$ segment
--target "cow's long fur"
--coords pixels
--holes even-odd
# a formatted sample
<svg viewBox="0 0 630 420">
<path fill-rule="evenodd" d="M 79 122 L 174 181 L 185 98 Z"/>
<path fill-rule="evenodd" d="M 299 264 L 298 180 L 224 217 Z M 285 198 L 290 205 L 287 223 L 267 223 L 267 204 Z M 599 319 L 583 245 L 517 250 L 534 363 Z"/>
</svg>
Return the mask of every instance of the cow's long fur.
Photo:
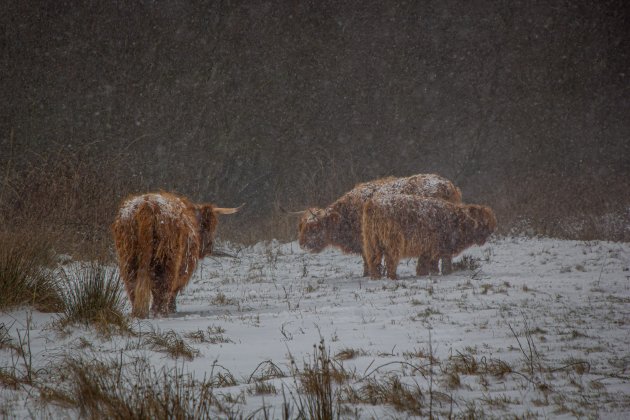
<svg viewBox="0 0 630 420">
<path fill-rule="evenodd" d="M 448 180 L 438 175 L 432 174 L 419 174 L 403 178 L 389 177 L 359 184 L 325 209 L 317 208 L 311 208 L 305 211 L 299 223 L 298 230 L 298 239 L 301 247 L 312 252 L 321 252 L 326 246 L 335 246 L 345 253 L 361 254 L 364 262 L 364 277 L 369 274 L 366 260 L 363 254 L 363 243 L 361 233 L 362 207 L 374 194 L 411 194 L 424 197 L 433 197 L 457 203 L 461 202 L 461 191 Z"/>
<path fill-rule="evenodd" d="M 450 262 L 452 258 L 473 244 L 482 245 L 496 228 L 496 218 L 490 207 L 447 202 L 443 200 L 406 195 L 390 195 L 376 195 L 364 205 L 362 226 L 363 246 L 371 278 L 380 278 L 379 265 L 383 257 L 389 279 L 396 279 L 396 269 L 401 258 L 418 257 L 418 263 L 416 271 L 418 275 L 425 275 L 437 269 L 435 262 L 439 260 Z M 451 267 L 443 267 L 443 273 L 449 271 Z"/>
<path fill-rule="evenodd" d="M 231 214 L 239 209 L 218 208 L 211 204 L 194 204 L 184 197 L 165 192 L 159 192 L 129 197 L 123 201 L 112 227 L 118 259 L 120 272 L 132 305 L 132 315 L 139 317 L 147 317 L 149 310 L 149 302 L 153 299 L 151 309 L 154 314 L 165 314 L 176 310 L 175 302 L 177 293 L 186 286 L 196 267 L 198 259 L 211 254 L 214 234 L 218 223 L 217 214 Z"/>
</svg>

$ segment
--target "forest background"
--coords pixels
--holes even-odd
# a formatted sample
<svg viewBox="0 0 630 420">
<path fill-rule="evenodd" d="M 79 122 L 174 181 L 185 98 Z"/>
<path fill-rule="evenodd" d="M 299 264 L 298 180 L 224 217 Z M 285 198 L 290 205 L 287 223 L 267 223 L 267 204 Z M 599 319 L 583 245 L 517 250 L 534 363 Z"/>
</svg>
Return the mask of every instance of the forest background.
<svg viewBox="0 0 630 420">
<path fill-rule="evenodd" d="M 532 1 L 153 1 L 36 1 L 6 0 L 0 3 L 0 227 L 2 234 L 47 237 L 57 251 L 88 257 L 111 255 L 110 226 L 121 200 L 129 194 L 163 189 L 176 191 L 196 201 L 209 201 L 225 207 L 247 203 L 239 215 L 222 218 L 219 237 L 247 244 L 271 238 L 295 239 L 297 220 L 282 211 L 327 205 L 357 183 L 385 176 L 438 173 L 454 181 L 462 189 L 464 201 L 488 204 L 496 210 L 500 234 L 548 235 L 561 238 L 630 241 L 629 3 L 620 0 Z"/>
</svg>

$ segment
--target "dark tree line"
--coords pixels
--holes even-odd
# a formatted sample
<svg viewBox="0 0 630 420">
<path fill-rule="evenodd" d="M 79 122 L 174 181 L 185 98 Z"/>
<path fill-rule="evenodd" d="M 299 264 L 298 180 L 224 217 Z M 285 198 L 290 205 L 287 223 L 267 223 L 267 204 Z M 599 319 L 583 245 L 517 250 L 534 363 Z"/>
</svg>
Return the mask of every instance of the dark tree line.
<svg viewBox="0 0 630 420">
<path fill-rule="evenodd" d="M 553 233 L 559 217 L 616 213 L 628 220 L 630 160 L 628 5 L 622 1 L 347 1 L 176 1 L 5 1 L 0 6 L 0 94 L 0 166 L 2 173 L 0 208 L 9 221 L 27 213 L 39 221 L 54 208 L 63 207 L 56 224 L 94 214 L 82 223 L 86 231 L 96 224 L 105 232 L 119 199 L 128 193 L 163 188 L 224 205 L 248 203 L 242 221 L 272 229 L 280 206 L 291 209 L 325 204 L 360 181 L 387 175 L 437 172 L 454 180 L 463 189 L 465 201 L 486 202 L 496 208 L 505 232 L 521 218 L 533 219 L 539 232 Z M 628 238 L 628 229 L 622 226 L 615 239 Z M 32 210 L 48 199 L 47 210 Z"/>
</svg>

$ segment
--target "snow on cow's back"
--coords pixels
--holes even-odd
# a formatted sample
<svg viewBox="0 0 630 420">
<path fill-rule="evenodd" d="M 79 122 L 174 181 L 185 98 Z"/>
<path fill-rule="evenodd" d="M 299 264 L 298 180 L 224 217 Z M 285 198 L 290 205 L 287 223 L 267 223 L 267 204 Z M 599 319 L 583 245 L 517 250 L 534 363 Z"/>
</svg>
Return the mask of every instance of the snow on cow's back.
<svg viewBox="0 0 630 420">
<path fill-rule="evenodd" d="M 398 178 L 388 177 L 386 178 L 380 179 L 366 182 L 358 184 L 350 191 L 344 195 L 362 203 L 364 203 L 372 197 L 376 193 L 385 185 L 397 179 Z"/>
<path fill-rule="evenodd" d="M 456 203 L 461 202 L 461 192 L 451 181 L 436 174 L 417 174 L 407 177 L 399 178 L 389 177 L 362 183 L 357 185 L 350 191 L 345 194 L 340 200 L 353 202 L 362 204 L 368 201 L 376 194 L 392 195 L 399 194 L 407 194 L 426 197 L 433 197 L 442 199 Z"/>
<path fill-rule="evenodd" d="M 428 174 L 424 175 L 416 175 L 409 178 L 408 185 L 412 188 L 420 188 L 422 192 L 433 195 L 438 194 L 443 187 L 449 185 L 450 181 L 437 175 L 433 174 Z"/>
<path fill-rule="evenodd" d="M 379 209 L 390 215 L 409 214 L 435 216 L 442 212 L 451 210 L 452 204 L 440 199 L 427 197 L 423 197 L 407 194 L 378 193 L 373 196 L 371 200 Z"/>
<path fill-rule="evenodd" d="M 384 184 L 379 187 L 377 192 L 381 194 L 407 194 L 430 197 L 434 197 L 451 200 L 459 195 L 455 186 L 448 180 L 436 174 L 418 174 L 412 176 L 393 180 Z"/>
<path fill-rule="evenodd" d="M 119 217 L 123 220 L 127 220 L 133 218 L 141 204 L 146 203 L 150 204 L 156 214 L 160 214 L 164 219 L 179 220 L 184 220 L 188 222 L 185 212 L 187 207 L 181 198 L 171 194 L 153 193 L 148 193 L 132 197 L 123 202 L 119 211 Z"/>
</svg>

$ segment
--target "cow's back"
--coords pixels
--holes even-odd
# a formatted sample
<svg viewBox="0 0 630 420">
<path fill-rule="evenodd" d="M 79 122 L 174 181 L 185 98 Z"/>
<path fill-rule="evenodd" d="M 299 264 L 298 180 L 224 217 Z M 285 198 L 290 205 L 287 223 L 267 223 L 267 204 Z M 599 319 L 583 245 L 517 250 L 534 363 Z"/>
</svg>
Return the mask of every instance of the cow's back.
<svg viewBox="0 0 630 420">
<path fill-rule="evenodd" d="M 393 179 L 381 185 L 375 192 L 379 194 L 405 194 L 424 197 L 440 199 L 455 203 L 461 203 L 461 192 L 452 182 L 447 179 L 435 174 L 419 174 L 408 177 Z"/>
</svg>

